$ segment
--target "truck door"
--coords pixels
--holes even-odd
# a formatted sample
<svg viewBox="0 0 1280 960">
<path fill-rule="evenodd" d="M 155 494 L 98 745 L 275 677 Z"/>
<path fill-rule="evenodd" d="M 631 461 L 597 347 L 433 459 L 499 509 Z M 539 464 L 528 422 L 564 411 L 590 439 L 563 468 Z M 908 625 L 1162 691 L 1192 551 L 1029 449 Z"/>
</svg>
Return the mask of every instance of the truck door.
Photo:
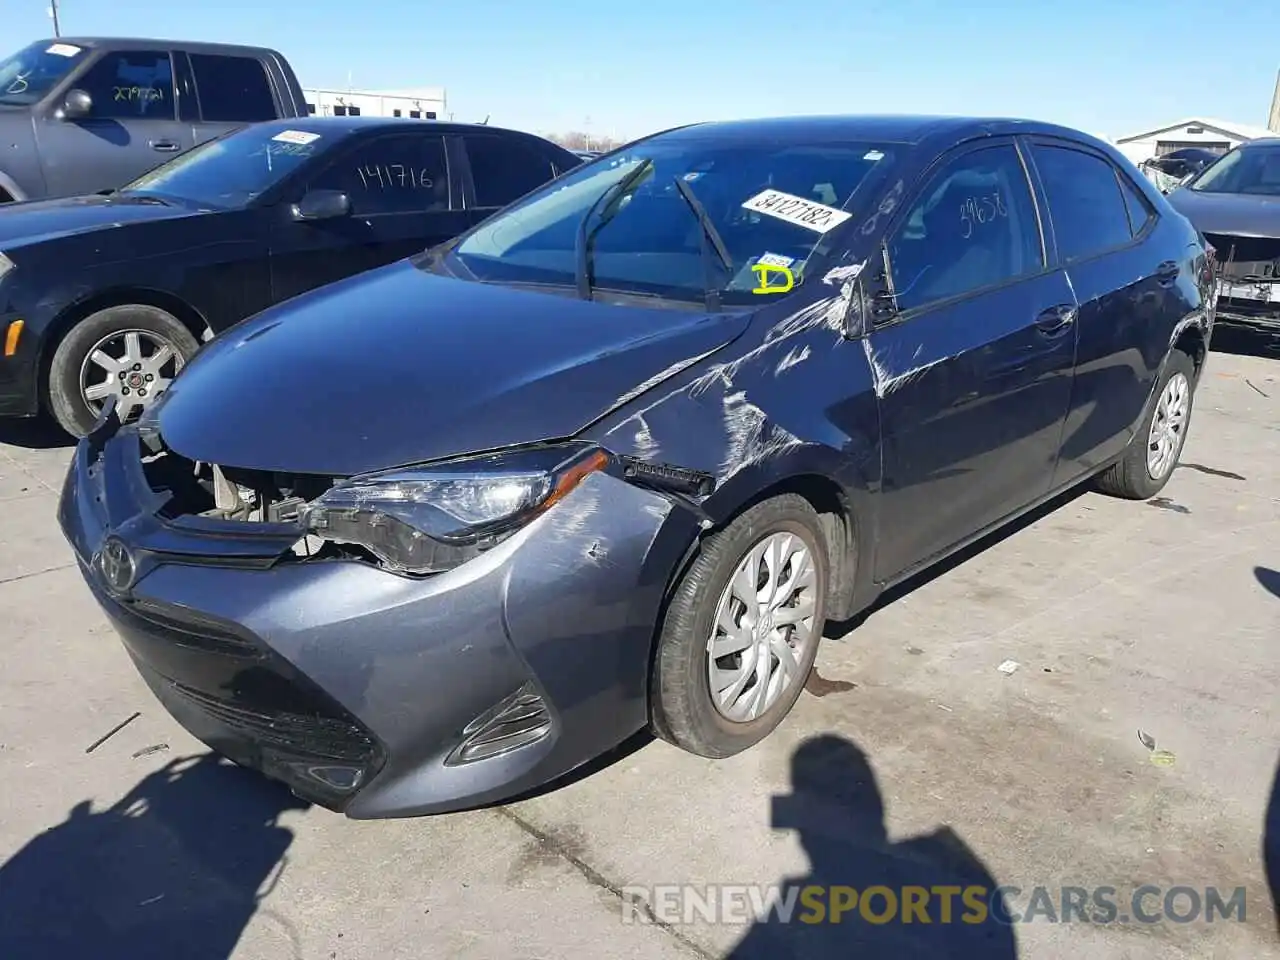
<svg viewBox="0 0 1280 960">
<path fill-rule="evenodd" d="M 173 62 L 169 50 L 105 51 L 86 66 L 69 87 L 84 91 L 92 99 L 89 116 L 77 119 L 63 119 L 56 115 L 57 104 L 49 104 L 36 119 L 37 141 L 49 197 L 81 195 L 120 187 L 192 145 L 177 117 Z"/>
</svg>

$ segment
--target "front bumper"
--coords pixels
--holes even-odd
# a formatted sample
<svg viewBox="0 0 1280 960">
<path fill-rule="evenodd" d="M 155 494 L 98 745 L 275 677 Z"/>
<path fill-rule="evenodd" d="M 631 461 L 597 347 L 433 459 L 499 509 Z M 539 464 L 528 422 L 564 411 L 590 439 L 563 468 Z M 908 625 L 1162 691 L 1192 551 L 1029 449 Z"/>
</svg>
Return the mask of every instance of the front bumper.
<svg viewBox="0 0 1280 960">
<path fill-rule="evenodd" d="M 664 497 L 603 474 L 592 474 L 562 501 L 511 538 L 462 567 L 425 579 L 406 579 L 354 560 L 300 561 L 281 557 L 284 542 L 191 518 L 168 522 L 155 515 L 163 498 L 147 485 L 133 428 L 99 430 L 79 443 L 63 489 L 59 519 L 90 589 L 114 625 L 138 669 L 165 708 L 196 737 L 228 757 L 287 783 L 299 796 L 357 819 L 442 813 L 511 798 L 555 779 L 616 745 L 646 724 L 650 657 L 655 627 L 666 588 L 698 531 L 698 518 Z M 506 717 L 541 709 L 547 722 L 538 738 L 500 756 L 446 763 L 463 743 L 490 735 L 503 707 Z M 125 545 L 137 573 L 121 578 L 121 555 L 110 548 Z"/>
</svg>

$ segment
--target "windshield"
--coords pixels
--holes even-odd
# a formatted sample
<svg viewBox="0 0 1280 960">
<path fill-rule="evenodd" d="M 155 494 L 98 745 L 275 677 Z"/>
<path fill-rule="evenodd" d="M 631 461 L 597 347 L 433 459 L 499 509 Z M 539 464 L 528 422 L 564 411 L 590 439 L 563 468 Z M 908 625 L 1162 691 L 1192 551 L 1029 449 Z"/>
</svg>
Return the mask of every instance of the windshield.
<svg viewBox="0 0 1280 960">
<path fill-rule="evenodd" d="M 1246 146 L 1236 149 L 1206 169 L 1189 185 L 1191 189 L 1200 192 L 1245 194 L 1272 196 L 1280 196 L 1280 145 Z"/>
<path fill-rule="evenodd" d="M 166 196 L 213 208 L 228 209 L 243 206 L 279 182 L 308 160 L 328 150 L 336 138 L 302 130 L 280 130 L 277 126 L 263 127 L 254 126 L 241 129 L 198 146 L 156 168 L 122 188 L 120 192 Z"/>
<path fill-rule="evenodd" d="M 655 296 L 684 301 L 703 301 L 710 286 L 722 304 L 758 304 L 764 295 L 785 292 L 803 283 L 805 266 L 830 231 L 860 214 L 859 202 L 873 191 L 894 159 L 891 145 L 865 143 L 733 143 L 684 135 L 670 140 L 659 138 L 621 150 L 576 169 L 492 218 L 463 240 L 450 254 L 475 280 L 573 287 L 579 274 L 578 245 L 580 225 L 589 212 L 591 291 Z"/>
<path fill-rule="evenodd" d="M 29 105 L 37 103 L 65 77 L 86 56 L 86 50 L 75 45 L 58 42 L 50 43 L 46 42 L 31 45 L 0 62 L 0 103 L 15 105 Z"/>
</svg>

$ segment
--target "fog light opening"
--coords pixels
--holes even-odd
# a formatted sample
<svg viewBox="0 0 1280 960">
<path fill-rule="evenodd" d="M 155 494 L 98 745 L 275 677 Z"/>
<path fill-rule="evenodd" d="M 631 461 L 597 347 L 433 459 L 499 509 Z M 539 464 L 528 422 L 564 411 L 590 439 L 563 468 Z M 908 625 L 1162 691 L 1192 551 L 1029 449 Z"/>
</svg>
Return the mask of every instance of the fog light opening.
<svg viewBox="0 0 1280 960">
<path fill-rule="evenodd" d="M 526 684 L 475 719 L 463 731 L 463 738 L 445 760 L 446 765 L 455 766 L 500 756 L 540 741 L 550 732 L 552 724 L 550 712 L 544 699 L 531 682 Z"/>
</svg>

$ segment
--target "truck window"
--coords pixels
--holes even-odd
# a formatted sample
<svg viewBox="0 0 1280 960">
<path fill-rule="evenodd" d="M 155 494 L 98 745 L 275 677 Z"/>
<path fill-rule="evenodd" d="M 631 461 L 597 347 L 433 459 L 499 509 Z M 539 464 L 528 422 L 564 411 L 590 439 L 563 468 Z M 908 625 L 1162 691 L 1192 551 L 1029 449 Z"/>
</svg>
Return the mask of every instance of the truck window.
<svg viewBox="0 0 1280 960">
<path fill-rule="evenodd" d="M 472 172 L 477 207 L 502 207 L 554 178 L 555 172 L 548 158 L 533 147 L 521 141 L 490 135 L 468 136 L 464 138 Z"/>
<path fill-rule="evenodd" d="M 194 73 L 203 119 L 210 122 L 254 122 L 277 118 L 277 110 L 263 63 L 256 58 L 192 53 L 190 59 Z"/>
<path fill-rule="evenodd" d="M 144 119 L 173 120 L 175 116 L 174 74 L 169 53 L 165 51 L 120 51 L 107 53 L 94 63 L 76 85 L 89 94 L 92 100 L 92 116 L 96 119 Z"/>
</svg>

